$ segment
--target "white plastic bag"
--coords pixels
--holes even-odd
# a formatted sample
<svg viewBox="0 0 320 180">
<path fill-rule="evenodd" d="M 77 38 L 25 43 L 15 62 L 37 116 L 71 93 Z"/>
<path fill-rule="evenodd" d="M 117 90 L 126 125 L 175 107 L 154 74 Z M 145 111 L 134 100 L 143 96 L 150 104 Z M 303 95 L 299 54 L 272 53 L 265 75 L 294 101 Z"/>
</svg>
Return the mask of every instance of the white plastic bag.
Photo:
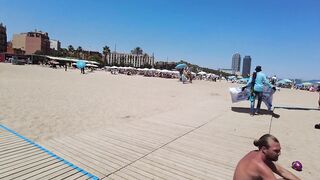
<svg viewBox="0 0 320 180">
<path fill-rule="evenodd" d="M 243 92 L 240 87 L 234 87 L 229 89 L 231 95 L 232 103 L 240 102 L 241 101 L 248 100 L 250 96 L 250 88 L 245 88 L 245 89 Z M 268 109 L 269 110 L 270 110 L 272 106 L 273 94 L 275 93 L 273 89 L 268 87 L 264 86 L 263 93 L 262 101 L 264 102 Z"/>
<path fill-rule="evenodd" d="M 240 89 L 242 88 L 236 87 L 232 88 L 229 88 L 229 90 L 231 95 L 232 103 L 240 102 L 241 101 L 248 100 L 248 98 L 250 95 L 250 93 L 248 89 L 247 88 L 243 91 Z"/>
</svg>

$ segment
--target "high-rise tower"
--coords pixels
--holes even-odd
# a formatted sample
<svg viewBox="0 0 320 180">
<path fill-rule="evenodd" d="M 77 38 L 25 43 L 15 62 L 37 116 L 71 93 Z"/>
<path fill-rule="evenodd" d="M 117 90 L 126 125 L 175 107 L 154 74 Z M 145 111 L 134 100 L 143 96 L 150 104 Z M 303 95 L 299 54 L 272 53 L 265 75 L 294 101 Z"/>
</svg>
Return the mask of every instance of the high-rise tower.
<svg viewBox="0 0 320 180">
<path fill-rule="evenodd" d="M 251 58 L 250 56 L 246 56 L 243 58 L 243 62 L 242 75 L 244 77 L 248 77 L 250 76 L 251 64 Z"/>
<path fill-rule="evenodd" d="M 241 57 L 239 53 L 237 53 L 233 55 L 232 58 L 232 66 L 231 68 L 234 74 L 237 72 L 240 72 L 241 61 Z"/>
<path fill-rule="evenodd" d="M 6 28 L 1 22 L 0 24 L 0 53 L 2 52 L 6 52 L 7 50 L 7 37 Z"/>
</svg>

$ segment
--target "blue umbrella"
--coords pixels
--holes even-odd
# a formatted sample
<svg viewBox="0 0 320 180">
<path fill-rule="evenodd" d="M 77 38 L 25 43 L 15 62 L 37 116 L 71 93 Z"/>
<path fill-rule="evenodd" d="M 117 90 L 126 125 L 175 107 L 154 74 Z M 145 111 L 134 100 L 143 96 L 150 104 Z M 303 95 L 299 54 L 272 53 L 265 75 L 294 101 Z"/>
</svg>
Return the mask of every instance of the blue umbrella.
<svg viewBox="0 0 320 180">
<path fill-rule="evenodd" d="M 292 81 L 288 79 L 283 79 L 275 83 L 278 84 L 287 84 L 292 83 Z"/>
<path fill-rule="evenodd" d="M 78 60 L 76 64 L 77 68 L 79 68 L 80 69 L 85 67 L 86 65 L 86 63 L 84 61 L 80 60 L 79 61 Z"/>
<path fill-rule="evenodd" d="M 288 79 L 282 79 L 281 81 L 288 83 L 292 83 L 292 81 Z"/>
<path fill-rule="evenodd" d="M 188 66 L 185 64 L 179 64 L 174 68 L 179 69 L 183 69 Z"/>
</svg>

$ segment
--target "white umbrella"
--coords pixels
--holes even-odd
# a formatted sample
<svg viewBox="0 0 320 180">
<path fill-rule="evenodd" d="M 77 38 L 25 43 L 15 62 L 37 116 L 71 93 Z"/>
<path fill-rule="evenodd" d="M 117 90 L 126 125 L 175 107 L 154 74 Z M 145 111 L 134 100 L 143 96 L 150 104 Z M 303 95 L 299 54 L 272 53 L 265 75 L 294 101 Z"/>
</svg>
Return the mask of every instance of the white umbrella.
<svg viewBox="0 0 320 180">
<path fill-rule="evenodd" d="M 172 73 L 177 74 L 179 74 L 179 71 L 172 71 Z"/>
<path fill-rule="evenodd" d="M 203 75 L 208 74 L 206 72 L 202 71 L 197 73 L 197 74 Z"/>
<path fill-rule="evenodd" d="M 164 70 L 161 70 L 161 72 L 165 73 L 169 73 L 170 71 L 166 69 L 162 69 Z"/>
</svg>

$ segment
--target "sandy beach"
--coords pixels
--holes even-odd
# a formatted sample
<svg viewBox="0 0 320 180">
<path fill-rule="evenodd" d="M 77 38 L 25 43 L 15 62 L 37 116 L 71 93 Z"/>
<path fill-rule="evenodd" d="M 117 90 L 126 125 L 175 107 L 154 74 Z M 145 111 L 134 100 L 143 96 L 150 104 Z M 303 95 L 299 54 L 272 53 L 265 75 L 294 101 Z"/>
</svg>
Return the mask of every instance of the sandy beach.
<svg viewBox="0 0 320 180">
<path fill-rule="evenodd" d="M 114 75 L 104 71 L 96 71 L 82 75 L 78 69 L 53 69 L 36 65 L 15 66 L 10 64 L 0 63 L 0 123 L 26 137 L 40 144 L 62 157 L 93 174 L 101 178 L 116 179 L 232 179 L 234 169 L 238 161 L 249 151 L 255 149 L 252 144 L 253 140 L 270 131 L 274 135 L 279 138 L 282 148 L 282 154 L 278 162 L 303 179 L 317 179 L 320 168 L 318 164 L 320 157 L 316 155 L 320 150 L 319 142 L 320 131 L 314 128 L 315 123 L 320 123 L 320 114 L 318 110 L 291 110 L 280 108 L 276 108 L 273 115 L 266 113 L 262 115 L 251 117 L 248 110 L 249 102 L 231 103 L 229 87 L 241 86 L 224 81 L 213 82 L 196 80 L 191 84 L 182 84 L 176 79 L 166 79 L 140 76 Z M 274 95 L 273 106 L 279 106 L 317 108 L 318 93 L 288 89 L 282 89 Z M 300 160 L 304 165 L 302 173 L 291 169 L 291 161 Z M 262 108 L 266 109 L 263 103 Z"/>
</svg>

